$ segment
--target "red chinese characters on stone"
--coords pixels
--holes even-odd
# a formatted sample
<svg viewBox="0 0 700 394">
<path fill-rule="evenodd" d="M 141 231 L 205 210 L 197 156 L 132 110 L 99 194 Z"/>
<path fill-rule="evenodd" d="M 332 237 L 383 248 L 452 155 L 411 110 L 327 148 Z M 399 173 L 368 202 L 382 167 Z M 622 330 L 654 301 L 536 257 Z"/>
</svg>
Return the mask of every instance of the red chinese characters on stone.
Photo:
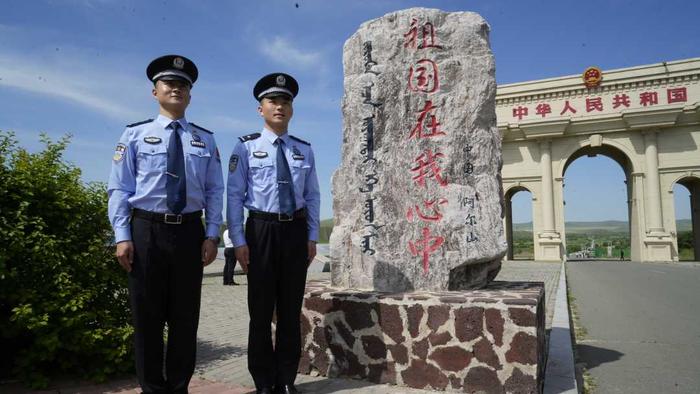
<svg viewBox="0 0 700 394">
<path fill-rule="evenodd" d="M 421 239 L 413 241 L 409 241 L 409 251 L 415 256 L 422 256 L 424 274 L 428 272 L 429 264 L 429 256 L 440 248 L 443 244 L 445 240 L 443 236 L 436 236 L 432 235 L 428 227 L 424 227 L 422 230 Z"/>
<path fill-rule="evenodd" d="M 546 115 L 552 113 L 550 104 L 546 103 L 542 103 L 537 105 L 536 110 L 536 115 L 541 115 L 543 119 Z"/>
<path fill-rule="evenodd" d="M 421 59 L 416 62 L 416 64 L 410 67 L 408 82 L 409 89 L 415 92 L 431 93 L 436 92 L 439 88 L 439 80 L 437 64 L 433 61 L 428 59 Z"/>
<path fill-rule="evenodd" d="M 570 104 L 569 100 L 566 100 L 563 110 L 560 113 L 560 115 L 564 115 L 567 111 L 572 113 L 573 114 L 574 114 L 578 111 Z"/>
<path fill-rule="evenodd" d="M 431 149 L 427 149 L 415 159 L 417 165 L 410 170 L 416 174 L 412 178 L 420 187 L 426 187 L 426 178 L 433 178 L 437 181 L 439 185 L 443 187 L 447 185 L 447 181 L 442 177 L 441 172 L 442 170 L 439 166 L 437 160 L 445 156 L 439 152 L 433 153 Z"/>
<path fill-rule="evenodd" d="M 430 22 L 426 22 L 420 27 L 421 35 L 421 43 L 417 45 L 418 49 L 431 48 L 442 48 L 436 41 L 436 33 L 433 24 Z M 404 48 L 416 48 L 418 35 L 419 32 L 418 19 L 412 18 L 410 27 L 408 32 L 404 33 Z"/>
<path fill-rule="evenodd" d="M 586 112 L 599 111 L 603 111 L 603 107 L 602 98 L 598 97 L 594 98 L 586 98 Z"/>
<path fill-rule="evenodd" d="M 519 106 L 515 108 L 513 108 L 513 117 L 517 117 L 519 121 L 523 119 L 522 118 L 528 115 L 528 107 Z"/>
<path fill-rule="evenodd" d="M 432 104 L 432 101 L 428 100 L 425 104 L 423 109 L 419 113 L 417 121 L 409 136 L 409 139 L 415 138 L 419 139 L 424 138 L 437 137 L 435 136 L 445 135 L 445 133 L 439 129 L 440 124 L 433 112 L 438 108 Z M 425 126 L 427 130 L 423 130 Z"/>
<path fill-rule="evenodd" d="M 679 102 L 686 102 L 687 100 L 687 91 L 685 87 L 669 89 L 667 89 L 667 96 L 668 102 L 669 104 Z"/>
<path fill-rule="evenodd" d="M 444 198 L 441 198 L 436 200 L 437 199 L 423 201 L 423 206 L 428 213 L 423 212 L 417 203 L 414 207 L 410 207 L 408 211 L 406 216 L 408 221 L 414 221 L 415 215 L 421 220 L 429 222 L 436 222 L 442 219 L 443 215 L 440 209 L 440 205 L 448 204 L 448 200 Z"/>
<path fill-rule="evenodd" d="M 640 94 L 640 105 L 646 106 L 658 104 L 658 93 L 656 92 L 643 92 L 641 93 Z"/>
<path fill-rule="evenodd" d="M 615 109 L 621 106 L 628 107 L 630 106 L 630 97 L 627 95 L 623 93 L 624 94 L 618 94 L 613 97 L 613 109 Z"/>
</svg>

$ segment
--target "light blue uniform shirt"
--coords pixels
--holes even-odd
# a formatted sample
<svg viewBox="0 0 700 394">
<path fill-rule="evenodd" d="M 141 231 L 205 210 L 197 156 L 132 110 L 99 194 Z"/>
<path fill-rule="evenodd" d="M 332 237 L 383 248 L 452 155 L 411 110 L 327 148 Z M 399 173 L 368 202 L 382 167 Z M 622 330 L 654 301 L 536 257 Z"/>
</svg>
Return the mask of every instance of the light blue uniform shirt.
<svg viewBox="0 0 700 394">
<path fill-rule="evenodd" d="M 173 120 L 160 114 L 154 121 L 141 122 L 127 127 L 120 139 L 113 160 L 108 186 L 109 203 L 108 214 L 115 233 L 115 242 L 131 240 L 130 218 L 132 208 L 161 213 L 168 213 L 166 185 L 167 149 L 172 129 L 167 127 Z M 223 195 L 224 185 L 219 153 L 212 133 L 192 124 L 182 118 L 177 120 L 181 126 L 177 132 L 181 135 L 185 160 L 187 203 L 182 213 L 188 213 L 205 209 L 206 237 L 215 237 L 219 235 L 219 228 L 222 222 Z"/>
<path fill-rule="evenodd" d="M 276 162 L 277 148 L 274 144 L 278 136 L 270 130 L 263 129 L 258 138 L 248 136 L 239 138 L 230 158 L 227 187 L 227 220 L 230 236 L 235 248 L 246 244 L 243 226 L 243 209 L 275 213 L 279 213 L 279 203 Z M 320 194 L 313 152 L 309 144 L 286 133 L 280 137 L 284 142 L 284 152 L 291 171 L 297 210 L 306 207 L 309 239 L 318 242 L 320 218 Z"/>
</svg>

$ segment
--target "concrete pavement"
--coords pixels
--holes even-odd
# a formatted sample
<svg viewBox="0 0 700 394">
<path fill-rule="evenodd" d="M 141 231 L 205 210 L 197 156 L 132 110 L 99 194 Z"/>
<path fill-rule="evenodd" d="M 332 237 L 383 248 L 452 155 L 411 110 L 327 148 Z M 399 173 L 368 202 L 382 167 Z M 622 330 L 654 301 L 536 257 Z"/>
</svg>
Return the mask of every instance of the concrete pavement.
<svg viewBox="0 0 700 394">
<path fill-rule="evenodd" d="M 581 359 L 596 382 L 595 393 L 700 393 L 700 321 L 700 264 L 686 263 L 670 263 L 600 262 L 567 262 L 567 274 L 571 291 L 577 307 L 580 323 L 587 331 L 584 340 L 578 340 L 577 348 Z"/>
</svg>

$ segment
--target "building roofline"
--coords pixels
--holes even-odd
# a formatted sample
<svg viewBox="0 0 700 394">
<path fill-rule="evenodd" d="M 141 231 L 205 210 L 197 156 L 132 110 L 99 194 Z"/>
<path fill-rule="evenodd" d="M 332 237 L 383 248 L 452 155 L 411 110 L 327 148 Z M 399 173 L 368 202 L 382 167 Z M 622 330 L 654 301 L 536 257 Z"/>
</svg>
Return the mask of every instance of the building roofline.
<svg viewBox="0 0 700 394">
<path fill-rule="evenodd" d="M 516 98 L 520 100 L 533 96 L 546 96 L 559 95 L 567 92 L 592 93 L 614 89 L 621 87 L 630 87 L 626 84 L 636 85 L 641 81 L 666 80 L 694 76 L 700 76 L 700 57 L 692 58 L 610 70 L 603 70 L 603 80 L 600 86 L 596 88 L 588 89 L 584 86 L 581 74 L 564 76 L 552 78 L 514 83 L 498 85 L 496 98 L 497 102 L 509 101 Z"/>
</svg>

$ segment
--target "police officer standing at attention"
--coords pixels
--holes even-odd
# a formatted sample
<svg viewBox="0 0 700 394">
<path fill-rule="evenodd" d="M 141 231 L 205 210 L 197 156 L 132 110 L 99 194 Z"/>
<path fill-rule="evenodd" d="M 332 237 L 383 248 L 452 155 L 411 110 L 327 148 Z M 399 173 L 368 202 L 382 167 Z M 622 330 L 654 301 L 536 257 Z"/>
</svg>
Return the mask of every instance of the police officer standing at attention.
<svg viewBox="0 0 700 394">
<path fill-rule="evenodd" d="M 223 179 L 219 155 L 212 132 L 185 120 L 185 111 L 190 101 L 190 90 L 198 75 L 196 65 L 184 56 L 170 55 L 154 59 L 147 68 L 147 77 L 155 84 L 151 94 L 158 101 L 160 110 L 157 118 L 128 125 L 116 148 L 108 187 L 109 201 L 109 217 L 115 233 L 117 259 L 129 276 L 129 288 L 135 333 L 136 371 L 143 393 L 187 393 L 196 358 L 196 337 L 198 325 L 203 267 L 215 260 L 217 253 L 219 227 L 222 222 Z M 163 376 L 163 339 L 165 322 L 168 326 L 167 357 Z M 202 209 L 205 213 L 206 230 L 201 219 Z"/>
<path fill-rule="evenodd" d="M 288 134 L 288 125 L 293 113 L 292 101 L 298 92 L 298 85 L 295 79 L 285 73 L 274 73 L 259 79 L 253 90 L 254 98 L 259 101 L 258 112 L 263 119 L 264 126 L 261 132 L 240 137 L 230 158 L 227 191 L 227 219 L 236 258 L 248 276 L 248 305 L 250 317 L 248 351 L 248 367 L 259 393 L 295 393 L 299 393 L 294 385 L 301 351 L 300 328 L 300 316 L 308 266 L 315 256 L 319 230 L 320 195 L 313 153 L 309 143 Z M 271 338 L 271 319 L 275 308 L 277 319 L 274 349 Z M 243 233 L 243 207 L 250 211 Z"/>
</svg>

